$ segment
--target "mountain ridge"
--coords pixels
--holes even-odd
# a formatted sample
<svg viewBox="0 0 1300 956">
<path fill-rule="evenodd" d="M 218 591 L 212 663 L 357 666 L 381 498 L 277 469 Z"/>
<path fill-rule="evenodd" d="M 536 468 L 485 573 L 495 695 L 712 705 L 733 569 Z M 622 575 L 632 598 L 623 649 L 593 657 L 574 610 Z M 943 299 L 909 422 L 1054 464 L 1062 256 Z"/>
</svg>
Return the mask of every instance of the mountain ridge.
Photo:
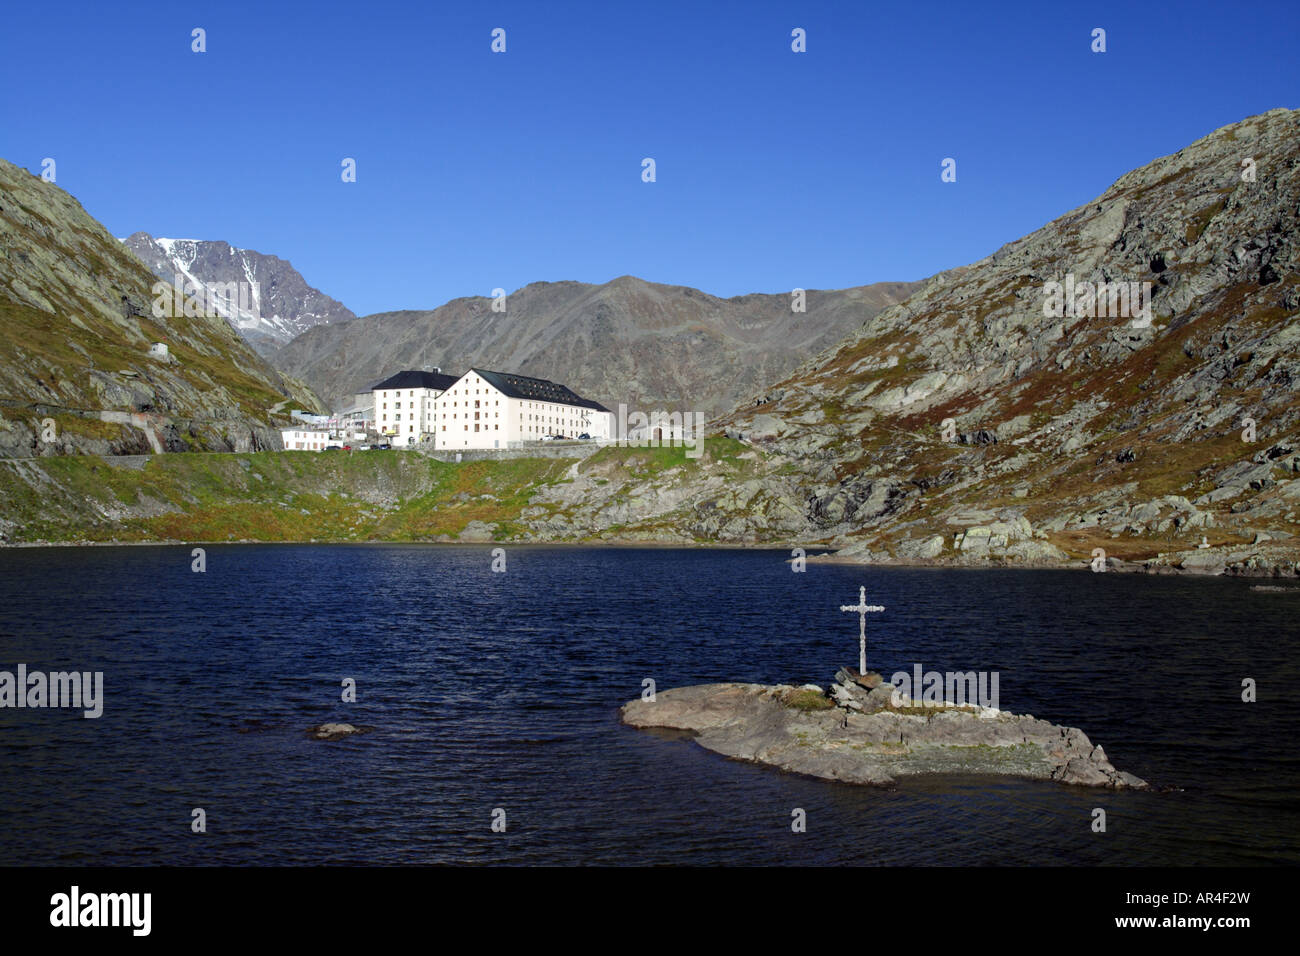
<svg viewBox="0 0 1300 956">
<path fill-rule="evenodd" d="M 435 366 L 454 371 L 478 365 L 559 381 L 612 407 L 622 401 L 633 407 L 670 407 L 714 414 L 730 409 L 738 399 L 762 388 L 764 382 L 795 367 L 800 359 L 882 308 L 905 297 L 918 283 L 889 282 L 843 290 L 807 290 L 805 313 L 791 311 L 792 293 L 750 293 L 725 299 L 690 287 L 656 283 L 625 274 L 600 284 L 566 280 L 531 282 L 505 295 L 505 312 L 493 311 L 491 296 L 461 296 L 431 310 L 410 309 L 379 313 L 309 330 L 272 355 L 277 366 L 309 382 L 334 405 L 397 369 Z"/>
</svg>

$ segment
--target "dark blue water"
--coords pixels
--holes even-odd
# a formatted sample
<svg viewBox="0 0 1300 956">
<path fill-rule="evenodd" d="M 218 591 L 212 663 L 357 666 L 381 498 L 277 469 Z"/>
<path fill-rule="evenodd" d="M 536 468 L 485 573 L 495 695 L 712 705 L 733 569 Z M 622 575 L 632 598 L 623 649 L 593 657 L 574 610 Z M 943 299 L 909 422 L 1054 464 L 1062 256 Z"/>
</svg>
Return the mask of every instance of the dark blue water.
<svg viewBox="0 0 1300 956">
<path fill-rule="evenodd" d="M 0 864 L 583 863 L 622 864 L 1244 864 L 1300 862 L 1300 713 L 1296 643 L 1300 596 L 1250 592 L 1247 582 L 1071 572 L 955 571 L 818 567 L 794 575 L 781 552 L 508 547 L 508 573 L 492 574 L 490 548 L 402 546 L 212 546 L 204 575 L 191 572 L 189 548 L 94 548 L 0 551 L 0 668 L 103 670 L 107 704 L 98 721 L 70 711 L 0 710 Z M 910 778 L 891 790 L 832 784 L 725 759 L 684 740 L 621 726 L 616 710 L 652 677 L 660 688 L 724 680 L 827 683 L 836 666 L 857 661 L 857 619 L 837 608 L 856 601 L 859 584 L 888 611 L 868 621 L 868 662 L 887 674 L 920 661 L 927 669 L 999 671 L 1002 708 L 1083 728 L 1118 767 L 1176 791 L 1116 793 L 1004 778 Z M 334 743 L 309 739 L 307 729 L 332 719 L 369 727 L 369 733 Z M 1240 702 L 1241 678 L 1258 681 L 1258 703 Z M 356 679 L 360 700 L 342 704 L 340 682 Z M 192 808 L 207 811 L 208 833 L 191 833 Z M 807 833 L 790 832 L 791 809 L 807 811 Z M 1107 810 L 1107 833 L 1092 833 L 1092 808 Z M 506 810 L 507 832 L 491 832 L 493 808 Z"/>
</svg>

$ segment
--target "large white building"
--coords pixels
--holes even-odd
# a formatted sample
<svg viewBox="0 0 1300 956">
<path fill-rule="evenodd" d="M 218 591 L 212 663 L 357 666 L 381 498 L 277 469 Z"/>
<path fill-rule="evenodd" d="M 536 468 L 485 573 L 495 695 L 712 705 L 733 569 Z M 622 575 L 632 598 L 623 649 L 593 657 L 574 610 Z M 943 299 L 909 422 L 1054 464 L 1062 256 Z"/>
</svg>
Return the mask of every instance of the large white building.
<svg viewBox="0 0 1300 956">
<path fill-rule="evenodd" d="M 584 434 L 595 440 L 608 441 L 613 435 L 614 415 L 599 403 L 579 396 L 565 386 L 550 381 L 517 374 L 471 368 L 435 400 L 435 448 L 452 450 L 506 448 L 523 443 L 542 441 L 549 437 L 577 438 Z"/>
<path fill-rule="evenodd" d="M 372 415 L 375 428 L 395 445 L 411 445 L 432 438 L 434 400 L 457 381 L 456 377 L 438 372 L 406 370 L 398 373 L 372 387 L 371 393 L 374 405 Z"/>
<path fill-rule="evenodd" d="M 506 448 L 553 437 L 578 438 L 583 435 L 604 442 L 614 437 L 614 414 L 599 403 L 580 396 L 561 384 L 522 375 L 472 368 L 459 378 L 430 371 L 402 371 L 373 387 L 375 428 L 399 446 L 431 441 L 435 449 L 446 450 Z"/>
</svg>

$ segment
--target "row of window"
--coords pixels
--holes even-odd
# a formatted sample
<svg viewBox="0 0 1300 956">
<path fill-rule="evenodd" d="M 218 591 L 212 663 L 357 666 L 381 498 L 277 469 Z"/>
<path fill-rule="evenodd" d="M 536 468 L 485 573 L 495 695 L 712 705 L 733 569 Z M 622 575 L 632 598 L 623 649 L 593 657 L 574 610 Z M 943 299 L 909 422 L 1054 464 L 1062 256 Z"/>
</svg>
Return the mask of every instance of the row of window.
<svg viewBox="0 0 1300 956">
<path fill-rule="evenodd" d="M 394 421 L 401 421 L 401 412 L 394 413 Z M 475 420 L 479 420 L 480 414 L 486 414 L 486 412 L 481 413 L 477 411 L 473 413 Z M 388 417 L 386 412 L 381 417 L 381 422 L 387 422 Z M 458 417 L 458 413 L 450 413 L 453 420 Z M 500 412 L 494 412 L 494 417 L 500 418 Z M 425 418 L 426 422 L 430 420 L 430 415 L 426 414 Z M 444 412 L 442 416 L 444 420 L 447 418 L 447 413 Z M 417 416 L 411 416 L 413 420 Z"/>
<path fill-rule="evenodd" d="M 521 408 L 536 408 L 544 406 L 553 407 L 550 403 L 521 402 Z M 436 403 L 443 393 L 435 393 L 431 398 Z M 481 408 L 481 401 L 476 399 L 473 408 Z M 412 410 L 415 406 L 415 402 L 408 402 L 407 408 Z M 454 396 L 459 394 L 459 389 L 454 389 L 449 393 Z M 380 410 L 386 410 L 388 406 L 387 402 L 383 402 Z M 458 401 L 452 400 L 452 407 L 458 407 Z M 499 406 L 501 400 L 495 400 L 492 405 Z M 387 391 L 381 392 L 381 397 L 387 397 Z M 400 398 L 402 392 L 398 390 L 395 394 Z M 416 392 L 412 390 L 410 395 L 415 396 Z M 396 407 L 400 409 L 401 405 L 397 402 Z M 479 389 L 475 389 L 475 394 L 479 393 Z M 469 404 L 467 400 L 467 409 Z"/>
<path fill-rule="evenodd" d="M 480 400 L 474 400 L 474 408 L 480 408 L 482 404 Z M 408 409 L 415 409 L 416 403 L 412 401 L 407 404 Z M 388 403 L 383 401 L 381 409 L 388 409 Z M 401 409 L 401 402 L 396 402 L 395 408 Z M 458 407 L 458 402 L 452 401 L 452 407 Z M 500 405 L 500 401 L 498 400 L 494 402 L 495 407 Z M 436 403 L 436 397 L 432 400 Z M 470 406 L 467 401 L 467 408 Z"/>
</svg>

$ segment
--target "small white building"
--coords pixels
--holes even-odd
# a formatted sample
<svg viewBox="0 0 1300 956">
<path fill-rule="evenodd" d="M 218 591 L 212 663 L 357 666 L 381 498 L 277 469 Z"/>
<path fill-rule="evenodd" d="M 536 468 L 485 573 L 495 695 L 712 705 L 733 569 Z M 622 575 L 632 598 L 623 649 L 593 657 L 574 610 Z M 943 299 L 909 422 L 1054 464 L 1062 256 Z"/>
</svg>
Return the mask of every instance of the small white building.
<svg viewBox="0 0 1300 956">
<path fill-rule="evenodd" d="M 395 445 L 412 445 L 432 437 L 434 402 L 449 387 L 457 381 L 455 376 L 445 375 L 438 371 L 404 370 L 374 385 L 371 391 L 373 406 L 371 414 L 375 429 Z"/>
<path fill-rule="evenodd" d="M 351 406 L 337 413 L 335 420 L 341 428 L 357 430 L 375 429 L 374 401 L 373 392 L 364 392 L 355 397 Z"/>
<path fill-rule="evenodd" d="M 165 361 L 170 359 L 168 346 L 165 343 L 157 342 L 150 345 L 148 352 L 149 357 Z"/>
<path fill-rule="evenodd" d="M 626 415 L 626 409 L 620 406 L 620 411 L 624 413 L 619 420 L 622 425 L 620 439 L 635 443 L 674 445 L 699 440 L 703 436 L 704 417 L 697 413 L 685 413 L 657 410 L 647 413 L 636 411 Z"/>
<path fill-rule="evenodd" d="M 375 427 L 373 407 L 365 406 L 348 409 L 339 413 L 336 420 L 339 429 L 364 432 Z"/>
<path fill-rule="evenodd" d="M 577 438 L 584 434 L 602 442 L 613 437 L 614 415 L 597 402 L 581 397 L 563 385 L 523 375 L 473 368 L 449 385 L 431 403 L 434 448 L 450 450 L 507 448 L 514 444 L 541 441 L 549 437 Z"/>
<path fill-rule="evenodd" d="M 281 429 L 281 434 L 283 446 L 286 451 L 293 450 L 318 451 L 322 450 L 329 444 L 339 444 L 332 440 L 330 431 L 326 429 L 309 427 L 305 425 L 296 425 L 288 428 Z"/>
</svg>

